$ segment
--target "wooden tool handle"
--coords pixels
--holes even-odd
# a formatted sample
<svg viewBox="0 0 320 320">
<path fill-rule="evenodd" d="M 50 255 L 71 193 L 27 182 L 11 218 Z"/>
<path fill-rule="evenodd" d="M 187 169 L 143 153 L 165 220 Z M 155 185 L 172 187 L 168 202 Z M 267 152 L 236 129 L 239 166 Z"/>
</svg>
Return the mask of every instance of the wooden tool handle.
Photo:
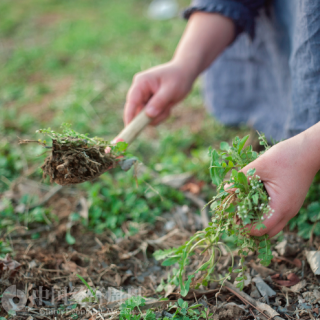
<svg viewBox="0 0 320 320">
<path fill-rule="evenodd" d="M 144 128 L 150 123 L 152 119 L 147 116 L 144 110 L 142 110 L 120 133 L 117 137 L 122 139 L 129 144 L 131 144 Z"/>
</svg>

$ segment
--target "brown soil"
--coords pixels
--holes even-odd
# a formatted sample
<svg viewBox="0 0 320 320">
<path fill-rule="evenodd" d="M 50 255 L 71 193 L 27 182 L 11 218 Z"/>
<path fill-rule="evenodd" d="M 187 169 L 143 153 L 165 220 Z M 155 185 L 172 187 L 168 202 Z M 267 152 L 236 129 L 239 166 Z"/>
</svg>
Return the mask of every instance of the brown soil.
<svg viewBox="0 0 320 320">
<path fill-rule="evenodd" d="M 105 152 L 105 147 L 101 146 L 88 146 L 84 140 L 78 139 L 65 140 L 63 144 L 56 141 L 58 140 L 53 140 L 52 151 L 51 155 L 46 158 L 44 163 L 41 168 L 43 171 L 43 177 L 49 176 L 51 182 L 55 182 L 60 185 L 71 185 L 93 180 L 115 165 L 116 158 L 111 153 L 107 154 Z"/>
</svg>

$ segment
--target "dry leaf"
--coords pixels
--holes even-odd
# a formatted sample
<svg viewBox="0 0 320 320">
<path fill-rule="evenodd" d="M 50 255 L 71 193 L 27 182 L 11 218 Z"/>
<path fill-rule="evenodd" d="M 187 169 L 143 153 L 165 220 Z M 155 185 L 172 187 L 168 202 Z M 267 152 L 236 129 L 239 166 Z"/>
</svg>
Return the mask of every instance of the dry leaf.
<svg viewBox="0 0 320 320">
<path fill-rule="evenodd" d="M 282 286 L 289 287 L 293 286 L 300 282 L 300 278 L 295 274 L 294 273 L 290 273 L 287 277 L 287 280 L 282 280 L 281 281 L 280 276 L 281 275 L 277 274 L 270 277 L 274 280 L 273 281 Z"/>
<path fill-rule="evenodd" d="M 320 275 L 320 251 L 307 251 L 305 254 L 307 258 L 309 264 L 312 270 L 315 275 Z"/>
<path fill-rule="evenodd" d="M 191 182 L 187 183 L 180 188 L 181 191 L 187 191 L 193 194 L 199 194 L 201 191 L 204 185 L 204 183 L 203 181 L 200 181 L 196 182 Z"/>
<path fill-rule="evenodd" d="M 262 278 L 265 278 L 270 275 L 274 275 L 276 272 L 273 270 L 269 268 L 265 267 L 261 265 L 257 265 L 253 260 L 252 262 L 251 260 L 250 265 L 255 271 L 259 273 Z"/>
<path fill-rule="evenodd" d="M 14 276 L 21 266 L 17 261 L 11 259 L 11 257 L 7 254 L 4 259 L 0 259 L 0 274 L 4 273 L 2 272 L 11 271 L 9 272 L 10 276 Z"/>
</svg>

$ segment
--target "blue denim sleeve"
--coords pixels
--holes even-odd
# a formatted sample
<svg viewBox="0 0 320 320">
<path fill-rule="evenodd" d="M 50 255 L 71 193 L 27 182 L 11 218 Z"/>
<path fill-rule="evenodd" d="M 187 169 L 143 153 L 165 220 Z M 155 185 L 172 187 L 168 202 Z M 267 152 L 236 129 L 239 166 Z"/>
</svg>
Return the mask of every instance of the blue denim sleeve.
<svg viewBox="0 0 320 320">
<path fill-rule="evenodd" d="M 236 28 L 236 35 L 237 35 L 244 31 L 248 33 L 252 38 L 254 35 L 255 18 L 258 14 L 258 10 L 265 5 L 266 0 L 193 0 L 190 7 L 189 7 L 183 12 L 183 16 L 187 19 L 191 16 L 192 13 L 196 11 L 200 11 L 212 13 L 218 13 L 231 19 L 234 21 Z"/>
</svg>

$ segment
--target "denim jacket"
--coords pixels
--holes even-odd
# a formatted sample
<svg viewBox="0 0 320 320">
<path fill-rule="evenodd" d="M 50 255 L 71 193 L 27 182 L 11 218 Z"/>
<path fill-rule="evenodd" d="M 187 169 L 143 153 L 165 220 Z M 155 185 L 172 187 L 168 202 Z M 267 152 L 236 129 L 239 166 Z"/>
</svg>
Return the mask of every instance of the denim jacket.
<svg viewBox="0 0 320 320">
<path fill-rule="evenodd" d="M 194 11 L 203 11 L 221 14 L 232 19 L 235 23 L 237 35 L 236 39 L 204 73 L 204 94 L 207 108 L 219 120 L 228 125 L 237 125 L 245 123 L 266 134 L 268 138 L 279 140 L 293 136 L 305 130 L 320 120 L 320 0 L 275 0 L 271 1 L 266 15 L 266 0 L 194 0 L 189 8 L 185 10 L 184 15 L 187 19 Z"/>
</svg>

